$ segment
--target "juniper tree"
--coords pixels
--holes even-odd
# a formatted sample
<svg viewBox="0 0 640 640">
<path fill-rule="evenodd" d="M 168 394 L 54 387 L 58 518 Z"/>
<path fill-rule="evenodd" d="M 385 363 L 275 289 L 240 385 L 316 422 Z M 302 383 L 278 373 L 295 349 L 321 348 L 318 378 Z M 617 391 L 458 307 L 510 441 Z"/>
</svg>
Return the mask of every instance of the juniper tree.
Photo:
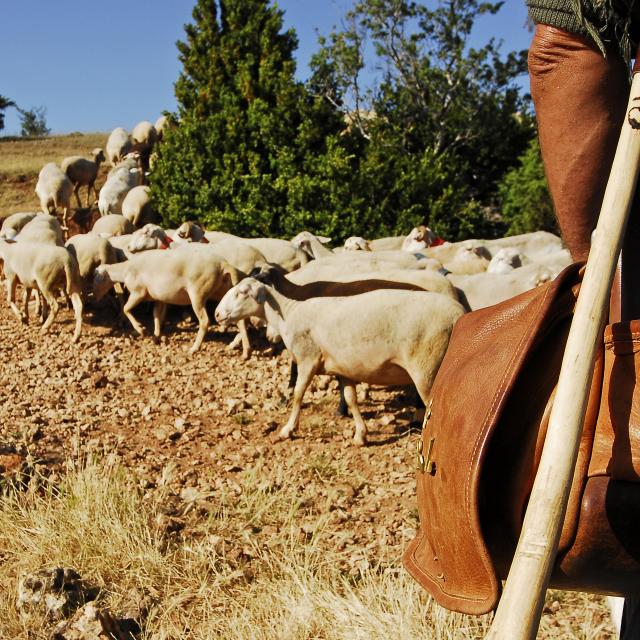
<svg viewBox="0 0 640 640">
<path fill-rule="evenodd" d="M 177 223 L 187 218 L 197 218 L 213 228 L 251 235 L 277 235 L 290 232 L 296 219 L 304 219 L 317 199 L 302 173 L 309 153 L 325 153 L 325 127 L 336 127 L 340 121 L 309 95 L 302 84 L 294 80 L 297 39 L 293 30 L 283 30 L 283 13 L 266 0 L 198 0 L 193 12 L 193 22 L 185 26 L 186 40 L 177 43 L 183 69 L 175 85 L 179 125 L 167 134 L 152 174 L 152 195 L 166 222 Z"/>
</svg>

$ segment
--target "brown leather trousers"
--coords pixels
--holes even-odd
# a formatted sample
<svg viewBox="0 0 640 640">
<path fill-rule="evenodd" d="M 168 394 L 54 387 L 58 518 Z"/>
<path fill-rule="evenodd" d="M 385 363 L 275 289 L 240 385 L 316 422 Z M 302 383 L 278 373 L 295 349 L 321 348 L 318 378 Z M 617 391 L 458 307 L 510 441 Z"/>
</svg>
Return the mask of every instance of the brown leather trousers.
<svg viewBox="0 0 640 640">
<path fill-rule="evenodd" d="M 583 261 L 588 255 L 591 233 L 596 224 L 625 112 L 629 93 L 628 71 L 622 58 L 613 51 L 605 57 L 589 40 L 551 26 L 537 25 L 529 53 L 529 67 L 532 95 L 538 123 L 540 143 L 545 171 L 563 238 L 574 259 Z M 640 279 L 635 277 L 640 274 L 640 216 L 632 214 L 625 238 L 623 253 L 623 280 L 625 286 L 624 318 L 640 318 Z"/>
</svg>

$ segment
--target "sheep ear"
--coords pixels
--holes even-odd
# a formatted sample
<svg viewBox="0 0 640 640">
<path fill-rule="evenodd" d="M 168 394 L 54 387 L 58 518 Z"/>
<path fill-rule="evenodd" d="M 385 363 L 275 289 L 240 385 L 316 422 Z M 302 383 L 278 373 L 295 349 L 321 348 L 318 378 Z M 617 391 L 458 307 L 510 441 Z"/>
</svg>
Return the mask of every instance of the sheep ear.
<svg viewBox="0 0 640 640">
<path fill-rule="evenodd" d="M 252 296 L 258 304 L 264 304 L 266 296 L 265 293 L 265 288 L 262 284 L 258 287 L 254 287 L 251 292 Z"/>
<path fill-rule="evenodd" d="M 316 236 L 317 240 L 324 244 L 331 242 L 332 239 L 328 237 L 320 236 Z"/>
</svg>

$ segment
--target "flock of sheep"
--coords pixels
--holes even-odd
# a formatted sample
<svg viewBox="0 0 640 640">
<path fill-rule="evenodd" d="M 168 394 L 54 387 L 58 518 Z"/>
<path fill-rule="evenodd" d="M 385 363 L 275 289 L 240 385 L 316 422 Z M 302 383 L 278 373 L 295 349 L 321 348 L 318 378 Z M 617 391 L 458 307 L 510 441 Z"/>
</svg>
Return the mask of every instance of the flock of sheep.
<svg viewBox="0 0 640 640">
<path fill-rule="evenodd" d="M 80 337 L 84 305 L 95 304 L 110 294 L 138 334 L 144 335 L 144 328 L 132 312 L 143 301 L 153 301 L 153 337 L 158 340 L 168 305 L 191 305 L 199 324 L 190 352 L 200 349 L 210 323 L 206 302 L 217 301 L 216 319 L 221 325 L 238 324 L 238 335 L 229 347 L 242 346 L 243 358 L 250 358 L 251 348 L 246 322 L 265 327 L 270 341 L 282 340 L 292 358 L 293 405 L 290 418 L 278 435 L 289 438 L 297 426 L 304 393 L 315 374 L 327 373 L 339 377 L 343 410 L 350 409 L 355 423 L 354 444 L 366 444 L 366 427 L 358 408 L 355 384 L 362 382 L 375 385 L 414 385 L 425 404 L 456 320 L 467 311 L 494 304 L 554 278 L 571 260 L 558 237 L 544 231 L 496 240 L 471 240 L 455 243 L 442 242 L 426 226 L 415 227 L 407 236 L 376 239 L 349 238 L 341 248 L 328 249 L 329 240 L 304 231 L 292 239 L 244 238 L 217 231 L 207 231 L 196 222 L 185 222 L 177 230 L 160 227 L 143 180 L 167 120 L 161 119 L 155 124 L 139 123 L 130 135 L 122 128 L 111 133 L 104 152 L 96 148 L 91 160 L 76 156 L 42 167 L 36 189 L 43 212 L 16 213 L 5 218 L 0 231 L 0 251 L 10 308 L 21 322 L 28 322 L 30 295 L 34 291 L 43 333 L 49 330 L 58 312 L 61 293 L 75 310 L 74 342 Z M 113 166 L 97 198 L 101 216 L 90 231 L 64 239 L 73 192 L 80 207 L 79 188 L 85 186 L 89 203 L 100 165 L 106 159 Z M 22 309 L 16 301 L 18 283 L 24 291 Z"/>
</svg>

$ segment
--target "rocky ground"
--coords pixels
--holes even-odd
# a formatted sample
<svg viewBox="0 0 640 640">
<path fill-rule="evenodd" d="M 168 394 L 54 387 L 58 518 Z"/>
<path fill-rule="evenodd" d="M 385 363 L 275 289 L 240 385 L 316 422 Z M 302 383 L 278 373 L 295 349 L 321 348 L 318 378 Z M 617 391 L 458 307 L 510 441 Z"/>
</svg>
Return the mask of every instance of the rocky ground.
<svg viewBox="0 0 640 640">
<path fill-rule="evenodd" d="M 116 453 L 145 489 L 152 490 L 160 483 L 171 488 L 177 501 L 213 493 L 224 484 L 233 487 L 239 474 L 259 462 L 266 471 L 281 465 L 299 465 L 300 474 L 289 479 L 302 485 L 313 484 L 309 500 L 324 500 L 331 493 L 336 501 L 335 520 L 349 520 L 349 526 L 336 530 L 337 545 L 361 548 L 377 541 L 400 548 L 410 538 L 416 525 L 413 466 L 415 435 L 410 430 L 411 411 L 403 391 L 374 390 L 361 409 L 370 431 L 370 445 L 364 448 L 352 447 L 353 425 L 351 419 L 336 416 L 338 397 L 335 382 L 321 376 L 307 393 L 299 431 L 291 442 L 276 441 L 275 431 L 288 418 L 285 395 L 289 370 L 287 352 L 271 355 L 269 345 L 254 334 L 255 350 L 248 362 L 226 348 L 234 334 L 212 330 L 200 351 L 191 357 L 187 352 L 196 327 L 178 313 L 172 318 L 160 345 L 116 327 L 112 313 L 88 313 L 79 344 L 71 345 L 72 314 L 64 310 L 49 335 L 42 336 L 35 322 L 21 327 L 4 304 L 0 308 L 0 441 L 5 453 L 17 461 L 27 454 L 45 474 L 57 473 L 65 461 L 96 453 Z"/>
<path fill-rule="evenodd" d="M 405 391 L 374 389 L 360 407 L 369 429 L 369 445 L 361 449 L 352 445 L 353 422 L 335 415 L 338 403 L 337 382 L 319 376 L 307 393 L 299 430 L 291 441 L 278 441 L 274 433 L 289 417 L 285 398 L 290 365 L 286 352 L 274 355 L 270 346 L 256 333 L 251 334 L 255 350 L 248 362 L 226 348 L 235 334 L 213 327 L 198 354 L 187 354 L 197 328 L 183 309 L 170 314 L 160 345 L 121 326 L 110 308 L 87 310 L 80 342 L 71 345 L 72 314 L 64 308 L 48 335 L 41 335 L 36 321 L 21 326 L 3 302 L 0 311 L 0 476 L 14 477 L 16 473 L 40 474 L 54 481 L 63 476 L 68 462 L 116 456 L 150 498 L 162 494 L 162 521 L 157 523 L 178 540 L 196 536 L 200 524 L 220 508 L 221 496 L 241 495 L 248 476 L 265 478 L 271 492 L 280 492 L 287 483 L 302 519 L 296 519 L 300 544 L 316 544 L 316 527 L 322 522 L 318 544 L 338 555 L 341 572 L 354 577 L 376 564 L 398 573 L 402 551 L 414 534 L 417 523 L 414 471 L 417 430 L 411 427 L 412 412 Z M 543 624 L 548 630 L 558 625 L 559 633 L 541 637 L 565 637 L 565 629 L 579 628 L 587 606 L 601 629 L 594 635 L 574 635 L 569 637 L 611 637 L 602 599 L 595 597 L 577 605 L 551 593 Z M 251 575 L 251 555 L 242 539 L 223 533 L 213 542 L 227 545 L 226 560 L 248 579 Z M 239 525 L 265 547 L 284 534 L 271 524 L 248 524 Z M 138 317 L 151 328 L 151 310 L 140 307 Z"/>
</svg>

